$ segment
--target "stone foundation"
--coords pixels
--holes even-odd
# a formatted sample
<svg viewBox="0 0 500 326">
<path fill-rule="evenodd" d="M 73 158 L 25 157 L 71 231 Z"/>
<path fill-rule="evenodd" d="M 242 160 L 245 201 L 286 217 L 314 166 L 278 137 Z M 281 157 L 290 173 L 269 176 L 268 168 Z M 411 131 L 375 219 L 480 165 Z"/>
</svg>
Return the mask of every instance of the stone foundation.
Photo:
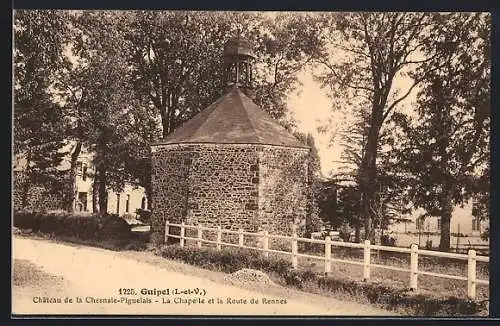
<svg viewBox="0 0 500 326">
<path fill-rule="evenodd" d="M 304 229 L 306 212 L 307 188 L 307 159 L 309 150 L 304 148 L 295 148 L 266 145 L 242 144 L 175 144 L 153 147 L 152 204 L 153 213 L 152 218 L 153 238 L 160 242 L 163 238 L 166 219 L 173 223 L 200 224 L 212 228 L 219 226 L 228 230 L 237 230 L 241 228 L 250 232 L 256 232 L 265 228 L 274 234 L 290 234 L 292 225 L 297 225 L 300 234 Z"/>
</svg>

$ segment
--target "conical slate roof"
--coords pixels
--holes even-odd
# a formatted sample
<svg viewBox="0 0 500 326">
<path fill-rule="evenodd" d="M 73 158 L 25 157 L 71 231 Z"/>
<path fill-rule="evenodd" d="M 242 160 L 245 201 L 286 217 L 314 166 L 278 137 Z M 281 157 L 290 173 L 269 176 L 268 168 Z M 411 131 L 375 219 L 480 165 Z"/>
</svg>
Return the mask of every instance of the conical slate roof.
<svg viewBox="0 0 500 326">
<path fill-rule="evenodd" d="M 168 144 L 199 143 L 253 144 L 261 144 L 308 148 L 308 146 L 300 142 L 282 126 L 278 123 L 266 112 L 257 105 L 239 89 L 235 87 L 212 104 L 196 115 L 165 138 L 154 145 Z"/>
</svg>

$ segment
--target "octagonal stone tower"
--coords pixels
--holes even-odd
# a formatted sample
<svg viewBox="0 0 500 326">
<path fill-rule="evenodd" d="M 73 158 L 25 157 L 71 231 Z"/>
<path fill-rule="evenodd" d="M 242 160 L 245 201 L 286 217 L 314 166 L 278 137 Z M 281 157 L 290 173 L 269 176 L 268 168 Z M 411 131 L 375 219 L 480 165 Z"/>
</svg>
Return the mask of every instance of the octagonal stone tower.
<svg viewBox="0 0 500 326">
<path fill-rule="evenodd" d="M 225 81 L 228 88 L 224 95 L 165 138 L 152 146 L 152 226 L 154 239 L 163 239 L 165 222 L 195 224 L 200 223 L 208 227 L 220 227 L 237 231 L 240 227 L 252 233 L 265 228 L 274 234 L 289 234 L 293 225 L 297 226 L 300 233 L 305 223 L 308 180 L 307 163 L 310 149 L 299 141 L 247 96 L 252 88 L 252 52 L 248 42 L 239 38 L 229 40 L 224 50 Z"/>
</svg>

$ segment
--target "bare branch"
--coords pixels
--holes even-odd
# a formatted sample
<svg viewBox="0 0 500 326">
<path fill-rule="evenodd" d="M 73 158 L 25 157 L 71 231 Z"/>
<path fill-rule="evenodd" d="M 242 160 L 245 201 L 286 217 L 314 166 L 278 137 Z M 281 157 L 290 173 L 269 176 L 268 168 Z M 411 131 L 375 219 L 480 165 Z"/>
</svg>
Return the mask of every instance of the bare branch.
<svg viewBox="0 0 500 326">
<path fill-rule="evenodd" d="M 428 77 L 428 74 L 441 68 L 442 66 L 443 65 L 439 65 L 424 73 L 423 76 L 414 81 L 412 85 L 405 94 L 396 100 L 390 105 L 388 107 L 386 111 L 383 115 L 382 121 L 384 121 L 396 105 L 407 98 L 414 88 Z"/>
<path fill-rule="evenodd" d="M 327 67 L 335 77 L 337 80 L 341 85 L 349 88 L 363 90 L 368 91 L 373 93 L 374 89 L 368 87 L 362 86 L 353 85 L 345 82 L 342 77 L 337 73 L 337 69 L 333 67 L 330 63 L 325 60 L 321 59 L 316 59 L 315 61 L 320 63 Z"/>
</svg>

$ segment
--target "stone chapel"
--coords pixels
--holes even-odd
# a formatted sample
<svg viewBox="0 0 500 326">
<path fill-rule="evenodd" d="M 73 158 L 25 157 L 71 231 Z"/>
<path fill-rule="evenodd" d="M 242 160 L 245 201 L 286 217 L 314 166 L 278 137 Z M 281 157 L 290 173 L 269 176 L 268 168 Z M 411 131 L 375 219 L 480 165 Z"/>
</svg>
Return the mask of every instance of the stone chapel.
<svg viewBox="0 0 500 326">
<path fill-rule="evenodd" d="M 165 138 L 152 145 L 152 223 L 153 239 L 163 239 L 166 219 L 172 223 L 201 224 L 208 227 L 220 226 L 224 229 L 237 230 L 241 228 L 250 232 L 264 229 L 274 234 L 290 234 L 292 226 L 297 225 L 300 234 L 305 225 L 308 184 L 308 168 L 309 147 L 300 141 L 251 100 L 253 76 L 252 67 L 255 58 L 250 43 L 241 37 L 229 39 L 224 48 L 224 79 L 227 89 L 225 94 Z"/>
</svg>

